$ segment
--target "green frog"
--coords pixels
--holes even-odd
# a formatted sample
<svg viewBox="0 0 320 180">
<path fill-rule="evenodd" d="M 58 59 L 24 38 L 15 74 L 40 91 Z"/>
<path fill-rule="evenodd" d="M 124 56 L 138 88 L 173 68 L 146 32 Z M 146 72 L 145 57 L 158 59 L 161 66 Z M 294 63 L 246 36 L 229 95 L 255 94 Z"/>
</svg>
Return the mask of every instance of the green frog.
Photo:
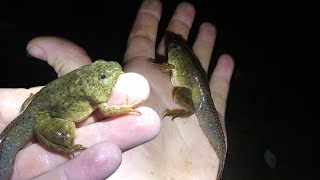
<svg viewBox="0 0 320 180">
<path fill-rule="evenodd" d="M 226 157 L 226 151 L 227 151 L 224 133 L 215 105 L 212 98 L 206 73 L 192 51 L 188 47 L 186 43 L 181 38 L 179 39 L 168 40 L 167 47 L 168 47 L 167 52 L 168 52 L 167 63 L 157 63 L 151 59 L 150 60 L 154 65 L 162 71 L 171 73 L 171 82 L 174 87 L 174 91 L 173 96 L 175 103 L 179 105 L 182 109 L 170 109 L 165 111 L 164 116 L 171 116 L 173 119 L 177 117 L 188 117 L 195 113 L 200 126 L 207 137 L 211 146 L 213 147 L 219 159 L 219 166 L 217 179 L 220 179 L 223 171 Z"/>
<path fill-rule="evenodd" d="M 108 100 L 112 92 L 118 77 L 123 73 L 121 65 L 114 61 L 107 61 L 100 59 L 92 63 L 75 70 L 49 83 L 38 92 L 29 96 L 22 105 L 21 112 L 3 131 L 0 136 L 0 180 L 9 179 L 12 174 L 15 157 L 20 149 L 35 136 L 39 142 L 51 150 L 66 154 L 72 154 L 76 151 L 87 148 L 80 144 L 74 144 L 75 132 L 76 128 L 75 123 L 82 121 L 86 118 L 94 111 L 98 108 L 105 116 L 114 116 L 131 112 L 135 112 L 140 114 L 140 112 L 134 109 L 138 104 L 107 105 L 106 101 Z"/>
</svg>

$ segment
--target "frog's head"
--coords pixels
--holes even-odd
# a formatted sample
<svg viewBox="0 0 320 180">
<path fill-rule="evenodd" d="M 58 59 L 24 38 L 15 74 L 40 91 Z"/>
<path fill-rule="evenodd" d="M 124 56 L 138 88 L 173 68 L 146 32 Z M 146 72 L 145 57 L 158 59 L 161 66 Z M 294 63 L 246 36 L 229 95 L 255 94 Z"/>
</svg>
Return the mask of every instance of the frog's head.
<svg viewBox="0 0 320 180">
<path fill-rule="evenodd" d="M 78 69 L 77 77 L 78 77 L 76 85 L 78 88 L 77 93 L 92 103 L 99 103 L 107 101 L 119 76 L 123 73 L 122 68 L 120 64 L 114 61 L 97 60 L 93 63 Z"/>
</svg>

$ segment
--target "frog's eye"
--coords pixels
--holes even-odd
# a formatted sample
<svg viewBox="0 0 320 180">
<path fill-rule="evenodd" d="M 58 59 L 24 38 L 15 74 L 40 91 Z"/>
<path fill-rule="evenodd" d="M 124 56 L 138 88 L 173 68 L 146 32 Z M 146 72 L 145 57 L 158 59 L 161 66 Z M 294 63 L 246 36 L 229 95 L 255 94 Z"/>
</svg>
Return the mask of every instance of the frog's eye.
<svg viewBox="0 0 320 180">
<path fill-rule="evenodd" d="M 102 78 L 100 79 L 105 79 L 106 77 L 106 76 L 103 72 L 100 77 Z"/>
</svg>

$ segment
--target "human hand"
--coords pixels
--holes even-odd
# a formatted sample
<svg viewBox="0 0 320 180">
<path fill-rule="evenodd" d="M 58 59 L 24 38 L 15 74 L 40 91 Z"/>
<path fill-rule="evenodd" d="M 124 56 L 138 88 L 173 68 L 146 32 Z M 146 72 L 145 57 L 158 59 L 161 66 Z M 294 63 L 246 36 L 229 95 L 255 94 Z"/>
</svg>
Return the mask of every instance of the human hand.
<svg viewBox="0 0 320 180">
<path fill-rule="evenodd" d="M 135 179 L 212 179 L 217 176 L 218 164 L 218 159 L 198 124 L 196 117 L 194 115 L 190 117 L 182 119 L 178 118 L 171 122 L 171 117 L 165 118 L 161 121 L 161 130 L 156 139 L 124 153 L 122 163 L 120 167 L 109 179 L 124 179 L 128 177 Z M 145 105 L 152 108 L 161 116 L 166 109 L 170 109 L 179 108 L 174 104 L 172 96 L 173 88 L 170 81 L 169 73 L 163 73 L 153 66 L 148 60 L 150 58 L 154 59 L 156 54 L 163 55 L 165 50 L 163 38 L 156 50 L 156 41 L 158 24 L 161 14 L 161 3 L 158 1 L 145 0 L 142 4 L 138 13 L 128 40 L 128 45 L 124 60 L 126 63 L 125 68 L 125 72 L 136 72 L 146 77 L 150 85 L 151 91 L 150 95 Z M 228 55 L 221 55 L 210 79 L 210 86 L 212 95 L 224 129 L 224 117 L 230 81 L 234 66 L 232 58 Z M 192 48 L 201 63 L 203 68 L 207 71 L 210 62 L 216 36 L 216 30 L 212 24 L 206 22 L 201 25 L 197 36 Z M 187 39 L 194 19 L 195 13 L 193 6 L 187 3 L 180 3 L 177 7 L 167 28 L 168 31 L 181 35 L 185 39 Z"/>
<path fill-rule="evenodd" d="M 12 175 L 12 179 L 103 179 L 108 177 L 117 169 L 121 162 L 122 152 L 151 140 L 156 136 L 160 128 L 159 116 L 150 108 L 141 106 L 136 109 L 143 115 L 129 114 L 111 118 L 107 118 L 97 111 L 84 121 L 77 124 L 77 135 L 75 142 L 83 145 L 89 148 L 80 153 L 76 153 L 74 158 L 70 160 L 70 156 L 63 155 L 49 150 L 45 148 L 38 143 L 29 143 L 27 146 L 20 150 L 15 159 L 14 170 Z M 59 77 L 83 65 L 91 63 L 90 59 L 82 49 L 69 41 L 58 38 L 50 37 L 36 38 L 29 42 L 27 49 L 31 55 L 46 61 L 55 69 Z M 147 99 L 149 93 L 149 85 L 145 78 L 135 73 L 126 73 L 121 75 L 117 82 L 113 93 L 108 102 L 112 104 L 122 104 L 127 96 L 130 103 L 138 102 Z M 22 103 L 28 97 L 30 93 L 36 93 L 42 87 L 35 87 L 28 89 L 0 89 L 0 133 L 18 114 Z"/>
</svg>

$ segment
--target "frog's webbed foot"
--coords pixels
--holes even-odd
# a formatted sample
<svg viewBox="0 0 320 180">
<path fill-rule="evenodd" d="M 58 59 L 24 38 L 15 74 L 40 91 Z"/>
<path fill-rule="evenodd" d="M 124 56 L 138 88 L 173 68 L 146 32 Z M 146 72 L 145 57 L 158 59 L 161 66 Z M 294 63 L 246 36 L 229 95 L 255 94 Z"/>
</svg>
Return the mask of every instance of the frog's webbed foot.
<svg viewBox="0 0 320 180">
<path fill-rule="evenodd" d="M 140 115 L 142 114 L 138 111 L 133 108 L 135 108 L 139 106 L 142 102 L 142 101 L 136 103 L 130 104 L 128 104 L 128 98 L 127 96 L 123 104 L 121 105 L 108 105 L 107 103 L 103 103 L 98 105 L 99 110 L 105 115 L 108 116 L 116 116 L 132 112 L 136 113 Z"/>
<path fill-rule="evenodd" d="M 86 149 L 88 148 L 83 146 L 84 145 L 79 144 L 76 144 L 72 145 L 73 146 L 67 148 L 66 151 L 67 151 L 71 152 L 67 154 L 71 154 L 73 158 L 75 157 L 74 152 L 81 151 L 85 150 Z"/>
<path fill-rule="evenodd" d="M 163 113 L 165 114 L 161 117 L 163 118 L 167 116 L 171 116 L 172 118 L 172 122 L 175 118 L 180 117 L 188 117 L 193 114 L 193 112 L 184 110 L 185 109 L 168 109 Z"/>
</svg>

